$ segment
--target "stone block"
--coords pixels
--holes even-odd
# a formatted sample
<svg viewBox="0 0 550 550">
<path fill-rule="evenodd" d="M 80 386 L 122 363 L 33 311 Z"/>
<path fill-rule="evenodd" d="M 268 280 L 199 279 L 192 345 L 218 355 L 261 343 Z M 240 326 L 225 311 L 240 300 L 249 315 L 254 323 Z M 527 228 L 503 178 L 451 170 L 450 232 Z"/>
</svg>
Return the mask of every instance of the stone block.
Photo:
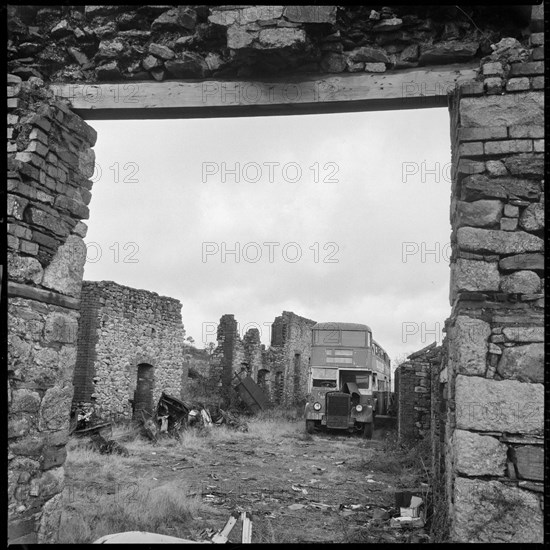
<svg viewBox="0 0 550 550">
<path fill-rule="evenodd" d="M 544 61 L 531 61 L 533 62 L 516 63 L 512 64 L 510 71 L 510 76 L 519 76 L 540 75 L 544 74 Z"/>
<path fill-rule="evenodd" d="M 479 375 L 484 376 L 486 369 L 486 357 L 488 349 L 488 341 L 491 331 L 489 324 L 483 320 L 471 318 L 460 314 L 456 319 L 454 326 L 449 329 L 449 362 L 453 364 L 455 372 L 472 376 Z"/>
<path fill-rule="evenodd" d="M 498 481 L 475 480 L 457 476 L 454 483 L 454 516 L 451 525 L 451 539 L 456 543 L 493 543 L 497 542 L 522 543 L 542 543 L 544 539 L 543 516 L 537 494 L 507 485 Z"/>
<path fill-rule="evenodd" d="M 533 77 L 532 81 L 532 85 L 533 89 L 538 90 L 543 90 L 544 88 L 544 76 L 536 76 L 538 77 Z"/>
<path fill-rule="evenodd" d="M 508 341 L 524 343 L 529 342 L 544 342 L 544 327 L 540 326 L 532 327 L 514 326 L 512 327 L 504 327 L 502 332 L 506 340 Z M 514 347 L 509 349 L 515 349 Z"/>
<path fill-rule="evenodd" d="M 507 81 L 506 86 L 506 91 L 510 92 L 521 91 L 525 91 L 530 89 L 530 82 L 528 77 L 521 77 L 519 78 L 513 78 Z"/>
<path fill-rule="evenodd" d="M 518 217 L 519 215 L 519 208 L 520 207 L 509 204 L 505 204 L 504 207 L 504 215 L 508 217 Z"/>
<path fill-rule="evenodd" d="M 384 49 L 376 47 L 370 47 L 365 46 L 356 48 L 347 54 L 351 62 L 356 62 L 379 63 L 390 63 L 390 59 L 388 55 Z"/>
<path fill-rule="evenodd" d="M 544 249 L 544 241 L 540 238 L 534 235 L 521 231 L 510 232 L 477 228 L 466 227 L 462 227 L 457 230 L 457 243 L 460 249 L 475 252 L 482 252 L 500 254 L 518 254 L 526 252 L 542 252 Z"/>
<path fill-rule="evenodd" d="M 541 281 L 539 276 L 535 272 L 527 270 L 522 270 L 520 271 L 516 271 L 508 275 L 503 275 L 501 279 L 500 288 L 502 292 L 517 294 L 535 294 L 539 292 L 541 287 Z"/>
<path fill-rule="evenodd" d="M 365 67 L 364 71 L 367 72 L 376 73 L 380 73 L 385 72 L 386 68 L 386 67 L 384 63 L 367 63 L 369 62 L 365 63 Z"/>
<path fill-rule="evenodd" d="M 310 5 L 308 6 L 286 6 L 284 10 L 284 17 L 290 21 L 301 23 L 336 23 L 336 6 Z"/>
<path fill-rule="evenodd" d="M 62 237 L 66 236 L 70 233 L 67 223 L 59 217 L 54 216 L 43 210 L 33 207 L 29 207 L 25 213 L 26 215 L 26 221 L 31 224 L 44 228 Z"/>
<path fill-rule="evenodd" d="M 458 258 L 452 270 L 452 276 L 451 285 L 454 292 L 469 291 L 477 292 L 494 291 L 498 291 L 500 281 L 500 277 L 497 263 Z"/>
<path fill-rule="evenodd" d="M 19 220 L 23 220 L 23 213 L 29 202 L 27 199 L 14 195 L 8 193 L 7 200 L 7 215 Z"/>
<path fill-rule="evenodd" d="M 523 212 L 519 219 L 519 225 L 524 229 L 531 232 L 540 231 L 544 228 L 545 220 L 544 206 L 540 203 L 535 203 L 528 206 Z"/>
<path fill-rule="evenodd" d="M 8 254 L 8 271 L 10 280 L 22 283 L 29 283 L 40 284 L 43 277 L 43 269 L 39 261 L 35 258 L 18 256 L 13 254 Z"/>
<path fill-rule="evenodd" d="M 497 369 L 498 374 L 503 378 L 517 380 L 521 382 L 529 382 L 544 383 L 544 343 L 533 343 L 531 344 L 523 345 L 505 348 L 498 364 Z"/>
<path fill-rule="evenodd" d="M 72 386 L 59 387 L 55 386 L 46 391 L 41 406 L 39 424 L 41 430 L 60 430 L 67 429 L 69 424 L 69 416 L 70 406 L 73 396 L 73 390 Z"/>
<path fill-rule="evenodd" d="M 537 383 L 527 383 L 514 380 L 497 380 L 474 376 L 465 376 L 459 373 L 456 378 L 455 394 L 456 416 L 456 429 L 497 432 L 507 432 L 513 434 L 542 434 L 544 422 L 544 385 Z"/>
<path fill-rule="evenodd" d="M 531 270 L 544 270 L 544 258 L 543 254 L 532 254 L 528 253 L 526 254 L 522 254 L 511 256 L 504 258 L 499 261 L 499 268 L 504 271 Z"/>
<path fill-rule="evenodd" d="M 500 176 L 507 175 L 508 172 L 503 162 L 498 160 L 490 160 L 485 162 L 485 165 L 488 173 L 492 176 Z"/>
<path fill-rule="evenodd" d="M 482 73 L 484 76 L 497 75 L 501 76 L 505 73 L 501 62 L 490 62 L 486 63 L 482 66 Z"/>
<path fill-rule="evenodd" d="M 488 140 L 503 139 L 508 137 L 507 131 L 506 127 L 500 126 L 494 126 L 496 127 L 476 128 L 458 128 L 458 137 L 459 141 L 475 141 Z"/>
<path fill-rule="evenodd" d="M 526 479 L 538 481 L 544 481 L 544 446 L 524 445 L 521 446 L 518 446 L 513 449 L 513 461 L 518 471 L 518 477 L 521 479 Z"/>
<path fill-rule="evenodd" d="M 275 49 L 289 47 L 294 47 L 305 44 L 306 40 L 306 35 L 304 29 L 286 28 L 270 28 L 262 29 L 259 33 L 258 40 L 261 47 L 265 49 Z"/>
<path fill-rule="evenodd" d="M 39 409 L 41 401 L 40 396 L 38 393 L 28 389 L 19 389 L 17 390 L 13 390 L 12 395 L 12 400 L 10 408 L 10 411 L 15 413 L 19 412 L 30 413 L 36 413 Z"/>
<path fill-rule="evenodd" d="M 479 200 L 473 202 L 457 201 L 457 214 L 455 227 L 468 226 L 478 226 L 476 227 L 493 226 L 499 223 L 502 214 L 503 206 L 502 202 L 495 200 Z"/>
<path fill-rule="evenodd" d="M 544 44 L 544 32 L 535 32 L 530 34 L 530 42 L 531 46 L 543 46 Z"/>
<path fill-rule="evenodd" d="M 518 218 L 511 218 L 503 217 L 500 221 L 500 229 L 503 231 L 514 231 L 517 229 L 518 225 Z"/>
<path fill-rule="evenodd" d="M 483 142 L 468 142 L 459 144 L 459 157 L 469 157 L 484 156 L 484 151 Z"/>
<path fill-rule="evenodd" d="M 540 125 L 540 121 L 544 119 L 544 96 L 539 92 L 521 92 L 514 94 L 508 95 L 473 97 L 462 98 L 459 107 L 460 119 L 462 127 L 486 127 L 520 125 Z"/>
<path fill-rule="evenodd" d="M 535 139 L 537 140 L 533 140 L 533 148 L 534 152 L 536 152 L 541 153 L 545 151 L 545 143 L 543 139 Z"/>
<path fill-rule="evenodd" d="M 507 456 L 507 446 L 494 437 L 481 435 L 476 433 L 458 429 L 454 431 L 452 438 L 452 453 L 455 458 L 455 465 L 456 471 L 459 475 L 474 476 L 492 475 L 493 476 L 502 476 L 505 472 Z"/>
<path fill-rule="evenodd" d="M 81 238 L 75 235 L 69 235 L 65 243 L 59 249 L 49 265 L 45 269 L 42 285 L 45 287 L 69 296 L 78 297 L 80 296 L 81 287 L 87 250 L 86 246 Z"/>
<path fill-rule="evenodd" d="M 531 200 L 538 200 L 540 196 L 540 188 L 537 182 L 515 177 L 498 177 L 490 178 L 483 174 L 473 174 L 475 175 L 465 177 L 461 183 L 461 199 L 468 201 L 490 198 L 507 199 L 516 199 L 519 197 Z"/>
<path fill-rule="evenodd" d="M 514 153 L 527 153 L 533 151 L 533 146 L 532 141 L 528 139 L 524 140 L 514 139 L 508 139 L 510 140 L 495 141 L 484 143 L 484 150 L 486 155 L 502 155 Z"/>
<path fill-rule="evenodd" d="M 525 154 L 510 156 L 504 160 L 507 169 L 514 175 L 522 177 L 544 177 L 544 168 L 543 155 Z"/>
<path fill-rule="evenodd" d="M 540 138 L 544 138 L 544 126 L 533 126 L 517 125 L 509 127 L 509 136 L 512 138 L 524 138 L 522 139 L 531 138 L 535 139 Z"/>
</svg>

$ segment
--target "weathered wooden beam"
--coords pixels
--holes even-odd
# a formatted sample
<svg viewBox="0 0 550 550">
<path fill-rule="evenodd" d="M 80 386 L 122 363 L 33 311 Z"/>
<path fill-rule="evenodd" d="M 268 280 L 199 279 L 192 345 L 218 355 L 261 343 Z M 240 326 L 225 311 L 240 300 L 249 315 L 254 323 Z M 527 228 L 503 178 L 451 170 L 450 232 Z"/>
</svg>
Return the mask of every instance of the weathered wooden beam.
<svg viewBox="0 0 550 550">
<path fill-rule="evenodd" d="M 59 83 L 49 85 L 56 95 L 70 100 L 74 111 L 85 119 L 211 118 L 216 117 L 312 114 L 376 110 L 439 107 L 447 105 L 447 95 L 455 88 L 457 83 L 473 79 L 476 75 L 477 64 L 457 64 L 453 65 L 377 73 L 357 73 L 319 77 L 298 77 L 283 79 L 270 79 L 265 81 L 227 80 L 174 81 L 154 82 L 147 81 L 106 84 L 77 84 Z"/>
</svg>

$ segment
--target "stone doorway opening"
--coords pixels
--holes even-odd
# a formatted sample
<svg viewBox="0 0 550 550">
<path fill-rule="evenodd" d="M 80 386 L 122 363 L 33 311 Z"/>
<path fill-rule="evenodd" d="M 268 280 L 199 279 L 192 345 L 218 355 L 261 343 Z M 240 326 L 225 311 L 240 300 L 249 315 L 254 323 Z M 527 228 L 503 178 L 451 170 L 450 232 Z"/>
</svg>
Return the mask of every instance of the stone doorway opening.
<svg viewBox="0 0 550 550">
<path fill-rule="evenodd" d="M 152 416 L 153 410 L 153 401 L 154 379 L 154 368 L 151 364 L 143 363 L 138 365 L 137 374 L 137 383 L 134 397 L 133 416 L 138 419 L 142 417 L 142 411 Z"/>
</svg>

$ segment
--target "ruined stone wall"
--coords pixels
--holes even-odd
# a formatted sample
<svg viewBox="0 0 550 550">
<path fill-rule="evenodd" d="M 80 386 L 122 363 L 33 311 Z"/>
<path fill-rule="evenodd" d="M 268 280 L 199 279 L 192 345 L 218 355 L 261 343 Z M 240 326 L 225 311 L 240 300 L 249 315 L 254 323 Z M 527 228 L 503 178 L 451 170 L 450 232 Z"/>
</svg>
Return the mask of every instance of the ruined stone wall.
<svg viewBox="0 0 550 550">
<path fill-rule="evenodd" d="M 273 353 L 264 367 L 271 372 L 272 387 L 277 372 L 282 372 L 282 393 L 280 402 L 285 405 L 295 405 L 305 401 L 307 390 L 307 382 L 311 353 L 311 327 L 317 322 L 297 315 L 292 312 L 284 311 L 281 316 L 277 317 L 273 324 L 271 348 L 281 348 L 281 353 Z"/>
<path fill-rule="evenodd" d="M 286 311 L 276 318 L 272 326 L 272 344 L 267 350 L 261 343 L 258 329 L 250 328 L 241 340 L 239 335 L 237 322 L 232 314 L 223 315 L 218 326 L 217 339 L 218 344 L 211 361 L 211 375 L 220 380 L 223 388 L 228 388 L 235 372 L 240 372 L 243 362 L 247 363 L 250 374 L 255 382 L 260 382 L 271 402 L 284 405 L 296 404 L 305 398 L 311 346 L 311 328 L 316 322 Z M 226 397 L 230 397 L 230 392 L 226 392 Z M 299 362 L 295 357 L 299 353 Z"/>
<path fill-rule="evenodd" d="M 398 437 L 401 442 L 411 442 L 428 436 L 431 432 L 431 374 L 433 369 L 439 370 L 441 348 L 434 343 L 429 346 L 408 356 L 408 360 L 397 367 L 395 375 L 398 379 L 396 395 L 397 405 L 397 415 Z"/>
<path fill-rule="evenodd" d="M 502 6 L 497 11 L 491 6 L 362 6 L 12 6 L 8 7 L 10 30 L 8 45 L 8 66 L 11 72 L 23 77 L 36 76 L 55 82 L 137 81 L 188 78 L 225 78 L 300 73 L 384 72 L 390 70 L 470 61 L 491 53 L 490 45 L 503 36 L 520 37 L 522 17 L 510 7 Z"/>
<path fill-rule="evenodd" d="M 8 514 L 10 543 L 30 543 L 38 541 L 38 522 L 45 510 L 41 540 L 50 528 L 48 516 L 63 487 L 65 446 L 68 437 L 70 405 L 73 395 L 72 379 L 75 360 L 79 301 L 86 250 L 82 237 L 86 234 L 86 225 L 80 220 L 88 218 L 88 207 L 94 158 L 92 149 L 97 133 L 62 103 L 54 100 L 44 89 L 43 82 L 35 78 L 22 82 L 18 76 L 8 74 L 8 182 L 7 186 L 8 272 Z"/>
<path fill-rule="evenodd" d="M 181 303 L 177 299 L 160 296 L 156 293 L 120 285 L 110 281 L 84 281 L 82 286 L 81 305 L 81 320 L 78 337 L 78 353 L 74 377 L 75 401 L 93 402 L 99 416 L 120 419 L 129 419 L 132 415 L 131 400 L 136 389 L 138 364 L 145 363 L 154 367 L 153 403 L 157 402 L 163 390 L 176 397 L 181 397 L 184 391 L 182 374 L 184 367 L 184 331 L 181 314 Z"/>
<path fill-rule="evenodd" d="M 445 437 L 447 489 L 452 540 L 458 541 L 542 542 L 543 410 L 543 275 L 544 178 L 543 167 L 543 33 L 535 31 L 523 45 L 509 38 L 498 43 L 493 54 L 483 59 L 477 82 L 463 84 L 456 92 L 450 105 L 454 171 L 451 210 L 453 256 L 451 262 L 451 313 L 448 332 L 448 359 L 447 368 L 449 407 Z M 535 9 L 532 30 L 540 30 L 540 11 Z"/>
</svg>

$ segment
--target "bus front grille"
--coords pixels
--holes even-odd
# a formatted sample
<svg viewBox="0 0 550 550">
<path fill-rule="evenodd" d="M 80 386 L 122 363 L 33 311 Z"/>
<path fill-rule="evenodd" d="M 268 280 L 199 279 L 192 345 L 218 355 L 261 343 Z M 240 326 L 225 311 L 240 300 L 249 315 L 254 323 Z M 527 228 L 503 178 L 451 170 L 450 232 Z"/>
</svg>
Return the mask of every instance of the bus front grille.
<svg viewBox="0 0 550 550">
<path fill-rule="evenodd" d="M 347 428 L 348 426 L 349 410 L 350 398 L 349 394 L 341 393 L 326 393 L 326 412 L 327 428 Z"/>
</svg>

